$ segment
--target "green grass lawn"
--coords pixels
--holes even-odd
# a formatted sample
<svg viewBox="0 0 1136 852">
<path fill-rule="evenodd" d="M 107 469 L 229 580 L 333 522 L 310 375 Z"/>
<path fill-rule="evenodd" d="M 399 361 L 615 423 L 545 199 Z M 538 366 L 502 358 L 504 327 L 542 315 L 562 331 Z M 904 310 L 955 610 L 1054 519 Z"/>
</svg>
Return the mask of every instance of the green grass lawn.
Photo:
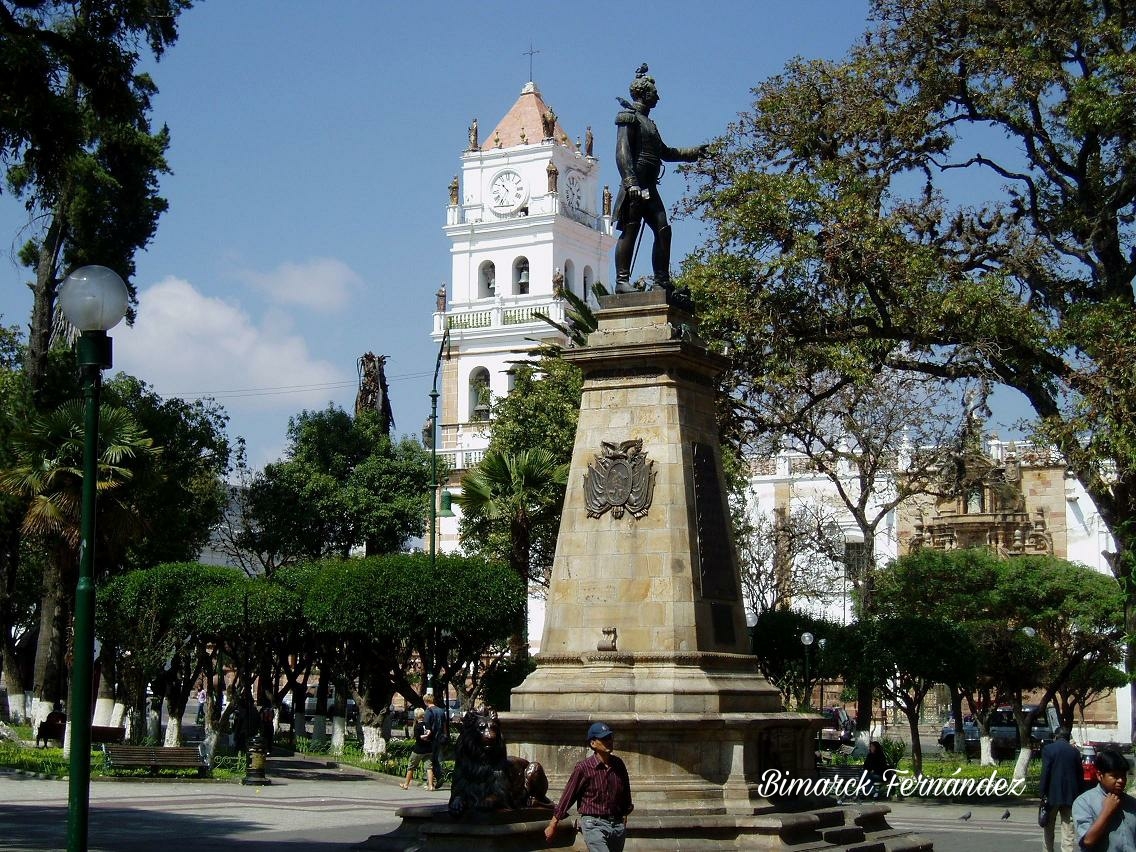
<svg viewBox="0 0 1136 852">
<path fill-rule="evenodd" d="M 0 767 L 57 778 L 68 777 L 70 770 L 69 761 L 60 747 L 37 748 L 14 741 L 0 741 Z M 235 780 L 245 777 L 245 759 L 243 755 L 221 755 L 215 758 L 212 776 L 214 780 Z M 135 769 L 110 771 L 106 766 L 105 756 L 100 748 L 93 748 L 91 756 L 91 777 L 152 777 L 146 769 Z M 159 777 L 172 778 L 199 778 L 197 770 L 187 769 L 162 770 Z M 30 726 L 10 726 L 23 742 L 32 741 L 33 733 Z"/>
</svg>

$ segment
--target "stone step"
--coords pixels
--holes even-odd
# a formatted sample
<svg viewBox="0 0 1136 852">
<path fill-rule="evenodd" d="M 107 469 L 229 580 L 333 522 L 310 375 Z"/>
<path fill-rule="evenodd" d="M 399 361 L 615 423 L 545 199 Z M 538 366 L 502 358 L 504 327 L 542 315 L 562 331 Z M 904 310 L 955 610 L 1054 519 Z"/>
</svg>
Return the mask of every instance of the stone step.
<svg viewBox="0 0 1136 852">
<path fill-rule="evenodd" d="M 783 850 L 795 852 L 931 852 L 931 842 L 909 832 L 891 828 L 886 821 L 887 806 L 870 806 L 861 808 L 822 808 L 810 811 L 775 812 L 752 815 L 652 815 L 635 813 L 629 821 L 627 847 L 644 852 L 727 852 L 731 850 Z M 388 852 L 464 852 L 483 849 L 498 852 L 541 852 L 548 848 L 542 835 L 550 813 L 545 809 L 510 812 L 476 813 L 464 820 L 452 820 L 443 805 L 402 807 L 397 812 L 404 822 L 396 832 L 373 837 L 360 848 Z M 570 820 L 562 822 L 552 848 L 583 848 Z"/>
</svg>

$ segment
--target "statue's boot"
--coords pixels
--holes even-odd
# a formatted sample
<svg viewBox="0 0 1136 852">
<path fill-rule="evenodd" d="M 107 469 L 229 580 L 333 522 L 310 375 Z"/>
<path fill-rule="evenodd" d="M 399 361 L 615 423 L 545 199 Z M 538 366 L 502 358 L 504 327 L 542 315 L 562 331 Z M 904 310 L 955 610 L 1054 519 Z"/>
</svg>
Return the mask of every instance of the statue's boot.
<svg viewBox="0 0 1136 852">
<path fill-rule="evenodd" d="M 643 224 L 639 224 L 629 225 L 622 230 L 615 249 L 615 262 L 616 272 L 615 293 L 621 293 L 634 292 L 630 282 L 630 276 L 635 248 L 635 241 Z"/>
</svg>

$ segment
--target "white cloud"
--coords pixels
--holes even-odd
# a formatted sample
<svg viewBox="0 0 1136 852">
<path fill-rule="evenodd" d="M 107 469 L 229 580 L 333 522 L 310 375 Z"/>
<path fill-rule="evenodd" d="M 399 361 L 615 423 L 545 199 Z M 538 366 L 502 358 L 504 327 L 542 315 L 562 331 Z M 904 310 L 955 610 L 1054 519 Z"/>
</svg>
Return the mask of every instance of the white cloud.
<svg viewBox="0 0 1136 852">
<path fill-rule="evenodd" d="M 296 305 L 324 312 L 338 311 L 346 306 L 353 292 L 362 287 L 363 279 L 346 264 L 334 258 L 316 258 L 300 263 L 283 262 L 272 272 L 266 273 L 245 269 L 237 273 L 241 279 L 273 301 L 287 305 Z"/>
<path fill-rule="evenodd" d="M 134 328 L 119 327 L 113 331 L 116 367 L 149 382 L 161 396 L 216 397 L 230 412 L 279 410 L 293 412 L 305 406 L 322 407 L 351 377 L 340 372 L 330 363 L 313 357 L 305 340 L 277 315 L 257 325 L 242 308 L 222 299 L 203 295 L 185 280 L 170 277 L 139 293 L 138 317 Z"/>
</svg>

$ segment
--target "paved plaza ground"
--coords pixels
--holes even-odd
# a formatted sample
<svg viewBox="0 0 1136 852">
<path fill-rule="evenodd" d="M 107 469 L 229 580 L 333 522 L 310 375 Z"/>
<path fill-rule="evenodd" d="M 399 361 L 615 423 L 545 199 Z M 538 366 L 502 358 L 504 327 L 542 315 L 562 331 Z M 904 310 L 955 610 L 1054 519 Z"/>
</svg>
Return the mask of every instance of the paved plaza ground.
<svg viewBox="0 0 1136 852">
<path fill-rule="evenodd" d="M 96 780 L 91 783 L 89 847 L 92 852 L 208 852 L 212 850 L 301 850 L 319 852 L 354 849 L 373 835 L 391 831 L 400 824 L 394 811 L 403 805 L 448 801 L 448 791 L 429 793 L 422 789 L 400 790 L 397 779 L 347 767 L 331 768 L 324 761 L 272 758 L 268 764 L 272 785 L 255 787 L 234 782 L 162 780 Z M 0 850 L 57 850 L 65 848 L 68 790 L 66 781 L 46 780 L 0 769 Z"/>
<path fill-rule="evenodd" d="M 206 852 L 210 850 L 340 852 L 362 848 L 369 837 L 393 831 L 400 823 L 394 812 L 403 805 L 447 802 L 449 791 L 429 793 L 420 788 L 402 791 L 396 778 L 301 758 L 272 758 L 268 764 L 272 785 L 248 788 L 238 782 L 180 781 L 139 779 L 91 782 L 90 852 Z M 1035 826 L 1036 803 L 1010 804 L 1011 818 L 1002 821 L 1005 804 L 962 804 L 908 800 L 892 804 L 891 825 L 916 831 L 934 840 L 936 850 L 966 849 L 970 852 L 1008 852 L 1038 848 L 1041 831 Z M 65 781 L 46 780 L 0 769 L 0 850 L 32 851 L 65 849 L 68 789 Z M 958 818 L 969 811 L 969 821 Z"/>
</svg>

